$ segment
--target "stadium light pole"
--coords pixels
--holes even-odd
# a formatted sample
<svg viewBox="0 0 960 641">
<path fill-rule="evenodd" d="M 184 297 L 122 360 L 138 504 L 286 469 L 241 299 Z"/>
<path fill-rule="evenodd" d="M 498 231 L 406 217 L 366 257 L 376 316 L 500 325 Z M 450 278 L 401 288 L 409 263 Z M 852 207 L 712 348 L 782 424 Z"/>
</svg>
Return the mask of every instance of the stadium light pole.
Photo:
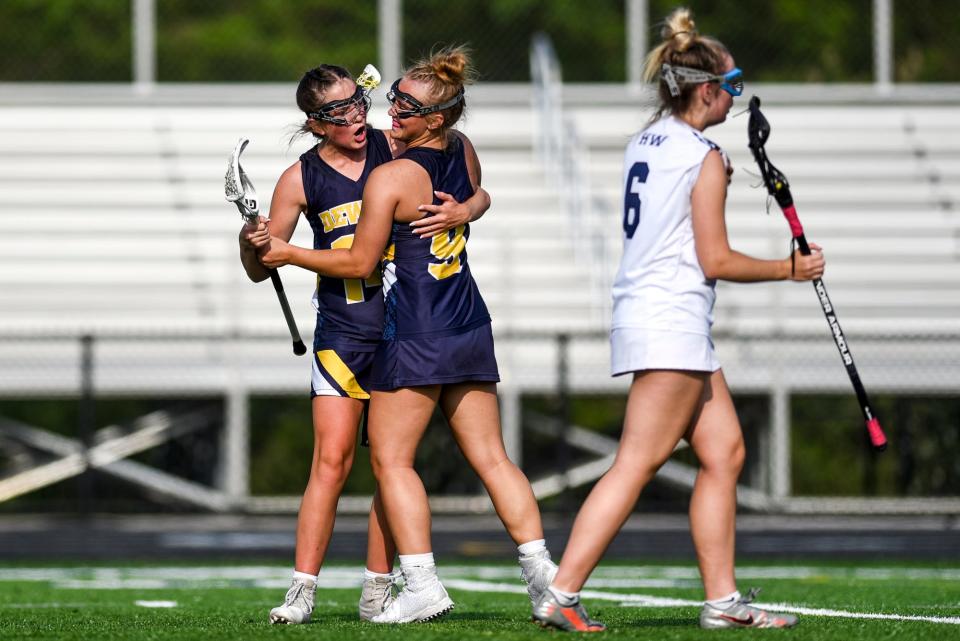
<svg viewBox="0 0 960 641">
<path fill-rule="evenodd" d="M 140 94 L 151 94 L 155 88 L 156 72 L 156 9 L 155 0 L 132 0 L 132 10 L 133 82 L 134 90 Z"/>
</svg>

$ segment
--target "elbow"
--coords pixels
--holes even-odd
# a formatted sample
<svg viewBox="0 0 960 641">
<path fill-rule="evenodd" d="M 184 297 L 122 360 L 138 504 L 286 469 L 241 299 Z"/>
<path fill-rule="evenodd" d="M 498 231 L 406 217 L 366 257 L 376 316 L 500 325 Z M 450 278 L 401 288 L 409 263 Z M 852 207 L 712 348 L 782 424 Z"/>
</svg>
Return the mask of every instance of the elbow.
<svg viewBox="0 0 960 641">
<path fill-rule="evenodd" d="M 700 261 L 702 271 L 706 279 L 713 280 L 719 280 L 723 279 L 726 272 L 724 261 L 714 257 L 709 259 Z"/>
<path fill-rule="evenodd" d="M 348 268 L 345 277 L 363 279 L 369 278 L 374 271 L 377 265 L 377 261 L 375 259 L 371 261 L 370 260 L 354 261 Z"/>
<path fill-rule="evenodd" d="M 707 261 L 700 261 L 700 268 L 703 272 L 703 276 L 708 280 L 719 280 L 723 271 L 717 261 Z"/>
<path fill-rule="evenodd" d="M 722 279 L 722 270 L 713 265 L 708 266 L 702 266 L 702 270 L 704 275 L 706 279 L 711 280 L 717 280 Z"/>
</svg>

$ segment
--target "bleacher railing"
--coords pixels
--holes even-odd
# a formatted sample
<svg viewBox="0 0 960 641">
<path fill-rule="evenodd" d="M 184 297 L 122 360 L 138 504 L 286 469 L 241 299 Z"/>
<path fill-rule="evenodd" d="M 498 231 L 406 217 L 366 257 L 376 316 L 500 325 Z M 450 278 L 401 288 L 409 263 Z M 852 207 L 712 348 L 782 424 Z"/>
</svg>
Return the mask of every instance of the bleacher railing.
<svg viewBox="0 0 960 641">
<path fill-rule="evenodd" d="M 563 86 L 560 65 L 550 38 L 545 33 L 536 33 L 532 40 L 530 54 L 533 106 L 538 125 L 534 135 L 534 148 L 541 162 L 548 186 L 560 196 L 564 205 L 574 246 L 575 259 L 584 268 L 591 287 L 592 314 L 603 327 L 609 323 L 609 307 L 607 303 L 611 284 L 609 279 L 607 238 L 587 169 L 590 163 L 589 147 L 583 143 L 574 120 L 564 113 L 562 96 Z"/>
</svg>

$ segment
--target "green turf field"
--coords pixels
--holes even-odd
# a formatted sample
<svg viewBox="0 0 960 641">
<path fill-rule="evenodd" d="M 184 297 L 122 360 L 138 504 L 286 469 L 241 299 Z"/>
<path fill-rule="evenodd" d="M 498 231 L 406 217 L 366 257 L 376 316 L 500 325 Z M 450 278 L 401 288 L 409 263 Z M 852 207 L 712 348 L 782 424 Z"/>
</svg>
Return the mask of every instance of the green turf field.
<svg viewBox="0 0 960 641">
<path fill-rule="evenodd" d="M 305 626 L 271 626 L 267 621 L 268 610 L 279 603 L 289 582 L 289 568 L 278 565 L 236 565 L 36 566 L 0 565 L 0 639 L 62 639 L 66 640 L 185 639 L 223 640 L 270 639 L 378 639 L 428 641 L 435 639 L 537 639 L 549 634 L 530 623 L 528 602 L 515 565 L 447 565 L 439 570 L 457 608 L 440 622 L 399 626 L 377 626 L 356 620 L 360 567 L 335 565 L 325 568 L 318 589 L 313 623 Z M 583 598 L 590 614 L 609 625 L 605 637 L 637 639 L 697 639 L 765 635 L 818 640 L 895 639 L 960 639 L 960 565 L 817 565 L 740 565 L 739 576 L 741 587 L 762 586 L 759 603 L 776 604 L 801 615 L 801 624 L 793 630 L 702 631 L 695 625 L 701 591 L 693 565 L 618 564 L 600 566 L 588 585 Z"/>
</svg>

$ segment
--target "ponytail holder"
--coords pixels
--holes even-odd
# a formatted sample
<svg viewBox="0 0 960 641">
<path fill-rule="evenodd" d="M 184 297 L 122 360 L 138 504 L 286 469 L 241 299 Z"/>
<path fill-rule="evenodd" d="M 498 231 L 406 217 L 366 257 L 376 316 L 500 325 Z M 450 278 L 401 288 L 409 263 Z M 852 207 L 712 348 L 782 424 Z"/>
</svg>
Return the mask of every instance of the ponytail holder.
<svg viewBox="0 0 960 641">
<path fill-rule="evenodd" d="M 667 84 L 669 92 L 672 97 L 678 97 L 680 94 L 680 89 L 672 68 L 669 64 L 663 62 L 661 69 L 661 76 Z"/>
</svg>

